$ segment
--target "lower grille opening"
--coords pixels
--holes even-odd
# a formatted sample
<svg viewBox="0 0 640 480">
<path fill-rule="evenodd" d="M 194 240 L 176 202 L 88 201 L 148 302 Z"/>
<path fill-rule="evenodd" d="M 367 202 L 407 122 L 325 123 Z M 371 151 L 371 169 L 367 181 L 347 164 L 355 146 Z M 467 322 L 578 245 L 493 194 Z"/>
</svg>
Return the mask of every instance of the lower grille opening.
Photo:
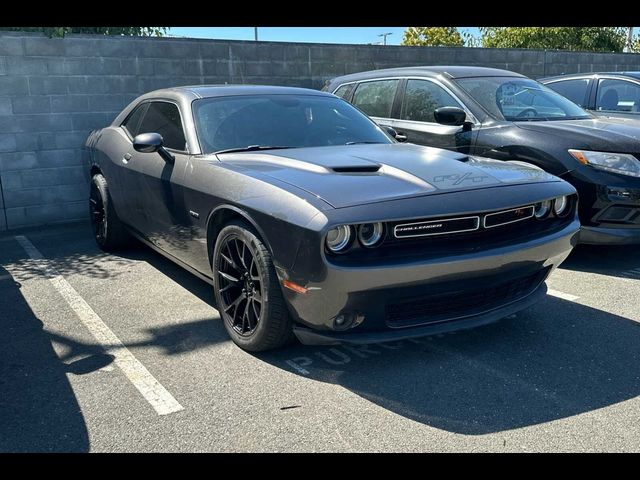
<svg viewBox="0 0 640 480">
<path fill-rule="evenodd" d="M 459 289 L 450 292 L 410 299 L 387 305 L 385 309 L 385 318 L 388 326 L 394 328 L 400 328 L 440 322 L 479 314 L 502 306 L 525 297 L 530 294 L 543 282 L 549 269 L 543 269 L 527 276 L 512 279 L 495 284 L 488 288 L 478 287 L 463 291 Z M 475 281 L 480 285 L 489 283 L 484 278 L 480 278 Z"/>
<path fill-rule="evenodd" d="M 640 224 L 640 209 L 632 206 L 619 206 L 615 205 L 608 208 L 598 216 L 598 221 L 601 222 L 619 223 L 628 224 Z"/>
</svg>

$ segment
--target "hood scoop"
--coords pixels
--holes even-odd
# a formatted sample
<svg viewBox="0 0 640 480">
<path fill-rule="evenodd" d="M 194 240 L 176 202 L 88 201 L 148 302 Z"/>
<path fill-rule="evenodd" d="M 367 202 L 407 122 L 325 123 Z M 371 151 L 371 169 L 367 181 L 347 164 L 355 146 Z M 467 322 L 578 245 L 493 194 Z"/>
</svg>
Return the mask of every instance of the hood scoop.
<svg viewBox="0 0 640 480">
<path fill-rule="evenodd" d="M 381 165 L 372 164 L 370 165 L 362 165 L 340 166 L 334 166 L 329 169 L 336 173 L 347 174 L 373 173 L 379 172 Z"/>
</svg>

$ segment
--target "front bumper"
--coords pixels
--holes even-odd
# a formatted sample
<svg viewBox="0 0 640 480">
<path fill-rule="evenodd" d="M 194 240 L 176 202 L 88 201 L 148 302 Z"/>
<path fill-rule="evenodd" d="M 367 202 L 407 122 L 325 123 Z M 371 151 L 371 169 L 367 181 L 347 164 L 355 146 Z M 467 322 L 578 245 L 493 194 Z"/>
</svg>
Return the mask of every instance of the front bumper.
<svg viewBox="0 0 640 480">
<path fill-rule="evenodd" d="M 640 228 L 610 228 L 590 226 L 582 226 L 579 238 L 579 243 L 583 244 L 606 245 L 623 245 L 640 244 Z"/>
<path fill-rule="evenodd" d="M 293 330 L 295 335 L 302 344 L 309 345 L 365 344 L 403 340 L 473 328 L 492 323 L 516 313 L 533 305 L 545 297 L 547 290 L 546 284 L 542 283 L 536 290 L 525 297 L 509 304 L 480 314 L 460 319 L 404 329 L 390 329 L 374 332 L 349 333 L 341 332 L 320 332 L 304 327 L 296 326 Z"/>
<path fill-rule="evenodd" d="M 589 244 L 612 245 L 640 244 L 640 178 L 623 176 L 599 170 L 586 166 L 582 166 L 562 177 L 574 185 L 579 194 L 579 215 L 582 225 L 582 229 L 579 239 L 579 243 Z"/>
<path fill-rule="evenodd" d="M 567 257 L 578 240 L 579 223 L 576 219 L 561 229 L 544 237 L 464 254 L 425 259 L 408 263 L 355 267 L 345 267 L 327 263 L 321 279 L 306 283 L 307 293 L 302 294 L 283 289 L 291 314 L 298 324 L 294 331 L 303 343 L 338 343 L 346 341 L 365 343 L 425 335 L 489 323 L 527 307 L 544 295 L 543 280 Z M 390 321 L 389 306 L 394 307 L 400 302 L 423 297 L 443 298 L 456 303 L 457 310 L 447 319 L 446 306 L 436 305 L 440 309 L 437 318 L 419 313 L 413 321 L 403 324 L 401 314 Z M 524 277 L 536 278 L 524 296 L 521 291 L 516 298 L 505 298 L 503 303 L 493 303 L 489 309 L 483 309 L 484 300 L 478 294 L 466 295 L 472 290 L 478 292 L 487 291 Z M 335 324 L 336 317 L 344 312 L 364 319 L 359 325 L 345 331 L 337 331 Z M 464 312 L 466 298 L 471 298 L 468 312 Z"/>
</svg>

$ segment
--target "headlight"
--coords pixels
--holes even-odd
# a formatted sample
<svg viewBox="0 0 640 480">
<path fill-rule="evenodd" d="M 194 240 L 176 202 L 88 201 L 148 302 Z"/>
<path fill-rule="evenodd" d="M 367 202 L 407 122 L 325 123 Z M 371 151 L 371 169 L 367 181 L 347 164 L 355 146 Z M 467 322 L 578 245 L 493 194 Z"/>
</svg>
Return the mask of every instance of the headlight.
<svg viewBox="0 0 640 480">
<path fill-rule="evenodd" d="M 375 223 L 369 223 L 360 225 L 358 229 L 358 238 L 361 244 L 365 247 L 374 247 L 382 238 L 384 228 L 382 223 L 377 222 Z"/>
<path fill-rule="evenodd" d="M 545 201 L 541 202 L 534 205 L 534 213 L 536 218 L 541 219 L 545 217 L 549 212 L 551 208 L 551 203 L 550 199 Z"/>
<path fill-rule="evenodd" d="M 352 231 L 351 227 L 347 225 L 341 225 L 331 229 L 327 234 L 326 239 L 326 243 L 327 247 L 331 252 L 338 253 L 344 251 L 351 244 Z"/>
<path fill-rule="evenodd" d="M 567 196 L 563 196 L 555 199 L 553 204 L 553 208 L 554 212 L 557 216 L 561 217 L 567 213 L 569 205 L 569 201 Z"/>
<path fill-rule="evenodd" d="M 640 162 L 637 158 L 630 154 L 614 153 L 577 150 L 569 149 L 569 153 L 582 164 L 591 165 L 596 168 L 625 175 L 640 177 Z"/>
</svg>

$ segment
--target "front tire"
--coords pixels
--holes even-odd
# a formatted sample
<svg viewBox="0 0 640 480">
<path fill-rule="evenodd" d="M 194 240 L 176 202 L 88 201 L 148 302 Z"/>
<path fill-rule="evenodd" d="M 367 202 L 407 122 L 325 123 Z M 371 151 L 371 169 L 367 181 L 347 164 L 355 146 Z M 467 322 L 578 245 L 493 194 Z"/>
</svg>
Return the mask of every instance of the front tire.
<svg viewBox="0 0 640 480">
<path fill-rule="evenodd" d="M 214 248 L 212 265 L 213 271 L 215 299 L 226 330 L 233 341 L 244 350 L 256 352 L 278 348 L 290 342 L 293 338 L 292 325 L 273 264 L 271 255 L 252 227 L 244 221 L 232 221 L 220 231 Z"/>
<path fill-rule="evenodd" d="M 132 238 L 118 217 L 112 203 L 107 182 L 102 174 L 95 174 L 92 179 L 90 189 L 90 199 L 89 203 L 91 224 L 95 239 L 99 247 L 105 251 L 114 251 L 129 246 L 132 242 Z"/>
</svg>

